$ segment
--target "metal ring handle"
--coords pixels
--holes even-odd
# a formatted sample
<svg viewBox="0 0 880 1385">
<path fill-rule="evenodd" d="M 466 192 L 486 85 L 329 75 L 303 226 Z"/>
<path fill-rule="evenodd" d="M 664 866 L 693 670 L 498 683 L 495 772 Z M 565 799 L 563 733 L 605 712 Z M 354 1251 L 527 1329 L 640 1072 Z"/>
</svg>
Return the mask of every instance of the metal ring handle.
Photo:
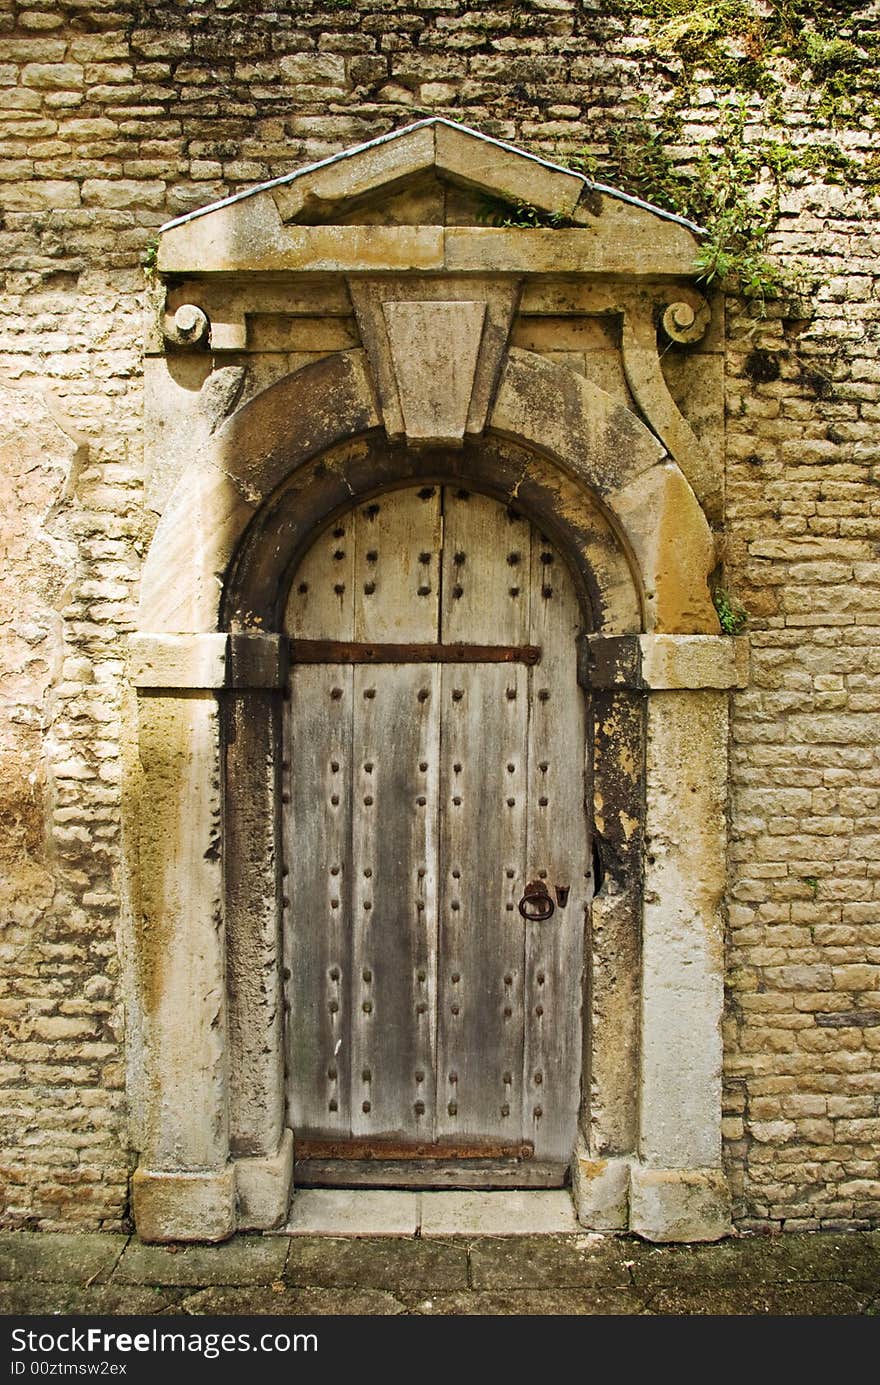
<svg viewBox="0 0 880 1385">
<path fill-rule="evenodd" d="M 541 922 L 549 920 L 555 910 L 555 905 L 546 888 L 542 883 L 532 882 L 527 886 L 518 906 L 521 915 L 525 920 Z"/>
</svg>

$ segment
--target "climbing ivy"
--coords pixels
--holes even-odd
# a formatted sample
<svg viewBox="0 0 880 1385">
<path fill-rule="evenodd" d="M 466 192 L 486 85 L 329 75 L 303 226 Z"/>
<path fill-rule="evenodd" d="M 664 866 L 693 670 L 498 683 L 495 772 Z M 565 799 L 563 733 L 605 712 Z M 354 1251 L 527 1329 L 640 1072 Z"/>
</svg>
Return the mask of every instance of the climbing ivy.
<svg viewBox="0 0 880 1385">
<path fill-rule="evenodd" d="M 780 198 L 792 175 L 802 171 L 834 183 L 863 185 L 867 192 L 880 191 L 880 150 L 856 159 L 836 143 L 835 130 L 863 125 L 867 115 L 880 119 L 880 43 L 874 33 L 864 33 L 856 21 L 864 0 L 644 0 L 609 0 L 605 12 L 626 21 L 629 29 L 647 35 L 652 49 L 665 62 L 664 75 L 673 89 L 657 110 L 646 101 L 608 121 L 592 143 L 608 145 L 601 161 L 582 153 L 567 160 L 593 178 L 609 182 L 700 224 L 705 230 L 697 265 L 702 281 L 742 295 L 760 315 L 768 299 L 807 294 L 812 286 L 800 267 L 775 260 L 767 244 L 780 216 Z M 670 151 L 690 144 L 681 113 L 697 102 L 698 89 L 708 84 L 716 96 L 718 117 L 715 135 L 698 146 L 696 159 L 677 163 Z M 785 88 L 801 84 L 814 111 L 810 143 L 796 144 L 786 123 Z M 828 138 L 815 139 L 815 128 L 825 123 Z M 766 137 L 754 138 L 759 127 Z"/>
<path fill-rule="evenodd" d="M 745 133 L 749 111 L 741 100 L 722 109 L 716 137 L 698 145 L 696 158 L 684 168 L 675 163 L 670 151 L 681 139 L 681 117 L 669 116 L 654 124 L 643 115 L 607 132 L 609 152 L 600 169 L 596 158 L 576 155 L 567 162 L 592 178 L 603 177 L 629 192 L 697 223 L 704 231 L 696 265 L 699 281 L 739 293 L 761 311 L 769 298 L 804 293 L 809 287 L 802 269 L 783 266 L 767 254 L 767 240 L 777 221 L 784 176 L 791 164 L 787 147 L 773 140 L 750 141 Z"/>
</svg>

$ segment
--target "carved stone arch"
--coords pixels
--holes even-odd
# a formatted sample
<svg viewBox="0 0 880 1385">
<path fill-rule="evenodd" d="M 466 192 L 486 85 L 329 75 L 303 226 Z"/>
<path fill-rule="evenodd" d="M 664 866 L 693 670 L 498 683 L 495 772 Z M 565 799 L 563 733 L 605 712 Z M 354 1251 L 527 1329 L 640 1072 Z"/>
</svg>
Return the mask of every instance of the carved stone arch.
<svg viewBox="0 0 880 1385">
<path fill-rule="evenodd" d="M 578 668 L 593 710 L 594 819 L 609 871 L 591 912 L 592 967 L 580 1137 L 571 1162 L 573 1198 L 584 1226 L 631 1230 L 653 1240 L 715 1239 L 729 1229 L 729 1199 L 721 1168 L 720 1076 L 727 690 L 743 681 L 739 644 L 721 636 L 707 581 L 717 559 L 710 523 L 722 512 L 721 470 L 710 446 L 721 358 L 709 307 L 692 286 L 697 227 L 479 134 L 433 119 L 180 219 L 160 235 L 158 302 L 147 333 L 148 428 L 150 501 L 160 515 L 145 567 L 129 667 L 138 702 L 137 756 L 130 763 L 130 1090 L 140 1162 L 132 1188 L 137 1230 L 145 1240 L 211 1240 L 280 1222 L 290 1199 L 293 1151 L 283 1112 L 279 935 L 282 888 L 278 857 L 279 725 L 286 652 L 279 605 L 294 562 L 320 527 L 359 497 L 416 477 L 460 477 L 539 518 L 577 573 L 591 617 Z M 480 225 L 480 196 L 527 198 L 552 224 L 515 230 Z M 660 367 L 658 331 L 682 354 L 701 342 L 702 357 L 686 381 L 711 406 L 684 418 L 685 389 Z"/>
<path fill-rule="evenodd" d="M 354 351 L 334 354 L 275 383 L 234 414 L 201 455 L 188 464 L 154 535 L 142 578 L 139 620 L 142 629 L 157 633 L 206 633 L 219 628 L 221 598 L 229 568 L 257 511 L 282 484 L 296 484 L 299 470 L 337 444 L 378 433 L 382 425 L 364 352 Z M 488 422 L 489 432 L 514 440 L 550 460 L 596 500 L 625 553 L 644 609 L 642 630 L 659 633 L 715 634 L 720 630 L 706 581 L 715 563 L 712 537 L 704 515 L 684 475 L 637 416 L 591 382 L 531 352 L 511 349 Z M 352 492 L 337 468 L 339 504 Z M 332 470 L 324 460 L 323 488 L 332 493 Z M 314 488 L 312 475 L 299 483 Z"/>
</svg>

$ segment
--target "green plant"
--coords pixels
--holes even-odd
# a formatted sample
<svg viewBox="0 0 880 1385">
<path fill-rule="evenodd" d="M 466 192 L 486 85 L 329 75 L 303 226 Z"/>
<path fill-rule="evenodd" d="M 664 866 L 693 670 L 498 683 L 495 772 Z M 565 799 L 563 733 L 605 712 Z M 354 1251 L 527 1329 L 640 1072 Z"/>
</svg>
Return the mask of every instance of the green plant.
<svg viewBox="0 0 880 1385">
<path fill-rule="evenodd" d="M 525 228 L 554 228 L 572 225 L 571 220 L 559 212 L 548 212 L 520 199 L 509 201 L 484 195 L 480 199 L 477 212 L 477 218 L 481 223 L 504 228 L 514 227 Z"/>
<path fill-rule="evenodd" d="M 748 622 L 748 613 L 745 607 L 726 589 L 717 585 L 712 592 L 713 603 L 717 612 L 722 631 L 728 635 L 736 635 L 742 632 Z"/>
<path fill-rule="evenodd" d="M 158 241 L 154 238 L 148 244 L 143 254 L 141 263 L 145 276 L 149 282 L 153 282 L 157 276 L 158 253 Z"/>
<path fill-rule="evenodd" d="M 684 167 L 676 163 L 669 152 L 681 139 L 681 121 L 672 115 L 655 122 L 642 115 L 608 131 L 609 154 L 601 177 L 625 190 L 698 224 L 704 231 L 695 267 L 699 281 L 744 296 L 756 316 L 764 316 L 767 299 L 803 294 L 807 289 L 802 271 L 774 260 L 767 250 L 767 241 L 776 223 L 785 176 L 797 163 L 789 145 L 780 140 L 753 141 L 748 132 L 749 113 L 744 101 L 731 102 L 720 115 L 716 136 L 699 144 L 696 159 Z M 568 157 L 568 164 L 594 179 L 598 172 L 595 158 L 582 154 Z"/>
<path fill-rule="evenodd" d="M 811 891 L 814 898 L 817 896 L 819 888 L 819 881 L 817 877 L 813 876 L 806 876 L 801 878 L 803 883 L 808 886 Z"/>
</svg>

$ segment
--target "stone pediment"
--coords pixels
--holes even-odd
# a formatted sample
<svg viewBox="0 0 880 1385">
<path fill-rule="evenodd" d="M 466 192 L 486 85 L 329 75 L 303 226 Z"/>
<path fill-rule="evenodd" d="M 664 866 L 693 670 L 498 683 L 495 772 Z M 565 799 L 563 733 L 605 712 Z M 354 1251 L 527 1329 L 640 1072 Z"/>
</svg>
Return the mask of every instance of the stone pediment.
<svg viewBox="0 0 880 1385">
<path fill-rule="evenodd" d="M 643 275 L 648 261 L 653 275 L 693 276 L 700 228 L 650 204 L 451 121 L 432 117 L 169 222 L 160 233 L 158 268 L 163 273 L 319 272 L 384 271 L 538 272 Z M 531 209 L 528 225 L 497 226 L 499 205 Z"/>
</svg>

